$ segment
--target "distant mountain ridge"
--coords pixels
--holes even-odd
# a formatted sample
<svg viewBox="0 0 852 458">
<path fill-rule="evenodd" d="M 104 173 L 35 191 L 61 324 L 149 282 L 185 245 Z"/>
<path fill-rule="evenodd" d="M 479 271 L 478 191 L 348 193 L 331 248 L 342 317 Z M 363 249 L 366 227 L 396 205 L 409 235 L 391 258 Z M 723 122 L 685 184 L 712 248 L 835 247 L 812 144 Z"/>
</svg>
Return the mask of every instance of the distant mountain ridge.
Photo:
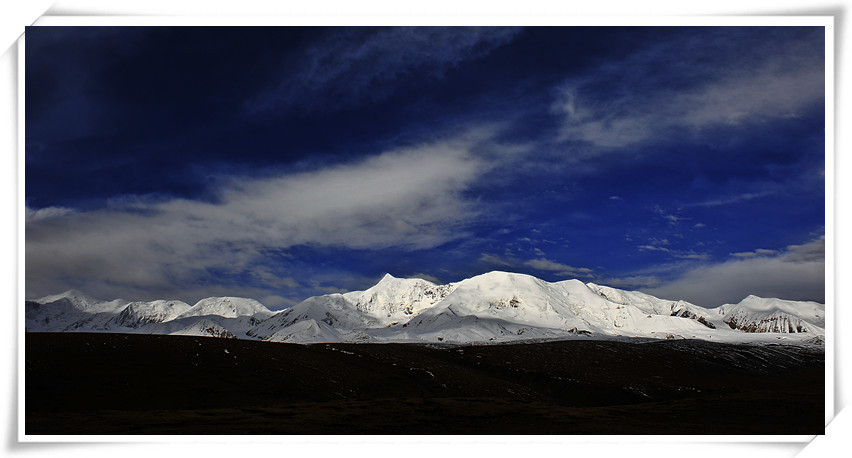
<svg viewBox="0 0 852 458">
<path fill-rule="evenodd" d="M 445 285 L 438 285 L 419 278 L 396 278 L 388 274 L 368 290 L 311 297 L 288 309 L 273 312 L 254 299 L 212 296 L 191 306 L 181 301 L 158 300 L 149 302 L 101 301 L 74 290 L 25 303 L 26 330 L 34 332 L 104 332 L 197 335 L 300 343 L 323 342 L 441 342 L 464 343 L 504 342 L 535 339 L 639 337 L 661 339 L 679 338 L 739 342 L 822 342 L 825 334 L 825 308 L 823 304 L 749 296 L 739 303 L 708 309 L 680 300 L 664 300 L 647 294 L 572 280 L 551 283 L 529 275 L 495 271 Z"/>
<path fill-rule="evenodd" d="M 825 322 L 825 305 L 814 302 L 790 301 L 772 298 L 762 298 L 750 295 L 737 304 L 726 304 L 719 307 L 719 313 L 726 317 L 726 321 L 731 327 L 749 332 L 802 333 L 819 333 L 824 334 Z"/>
</svg>

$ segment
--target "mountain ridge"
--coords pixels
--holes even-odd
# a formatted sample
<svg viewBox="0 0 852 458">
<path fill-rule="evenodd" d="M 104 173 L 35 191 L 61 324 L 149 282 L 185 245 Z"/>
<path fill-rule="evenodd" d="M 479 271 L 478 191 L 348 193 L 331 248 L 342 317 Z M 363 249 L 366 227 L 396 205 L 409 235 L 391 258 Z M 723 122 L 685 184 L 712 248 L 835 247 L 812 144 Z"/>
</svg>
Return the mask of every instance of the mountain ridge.
<svg viewBox="0 0 852 458">
<path fill-rule="evenodd" d="M 573 280 L 551 283 L 530 275 L 499 271 L 492 271 L 453 283 L 438 285 L 420 278 L 397 278 L 388 274 L 367 290 L 314 296 L 284 310 L 273 312 L 254 299 L 230 297 L 207 297 L 192 305 L 176 300 L 137 301 L 102 301 L 75 290 L 26 302 L 26 331 L 62 332 L 76 331 L 198 335 L 302 343 L 325 342 L 425 342 L 478 343 L 567 338 L 612 338 L 697 339 L 738 342 L 822 342 L 825 334 L 825 306 L 819 303 L 748 296 L 738 303 L 709 309 L 681 300 L 665 300 L 643 293 Z"/>
</svg>

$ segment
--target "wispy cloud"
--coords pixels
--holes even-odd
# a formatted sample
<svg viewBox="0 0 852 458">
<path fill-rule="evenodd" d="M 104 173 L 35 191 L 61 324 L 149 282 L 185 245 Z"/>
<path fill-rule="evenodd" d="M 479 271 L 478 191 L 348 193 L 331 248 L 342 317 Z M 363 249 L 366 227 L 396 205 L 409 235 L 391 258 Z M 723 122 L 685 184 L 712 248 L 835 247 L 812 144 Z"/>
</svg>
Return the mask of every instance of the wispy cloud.
<svg viewBox="0 0 852 458">
<path fill-rule="evenodd" d="M 515 266 L 519 264 L 523 264 L 523 261 L 518 262 L 518 260 L 514 259 L 505 259 L 499 256 L 488 253 L 482 253 L 478 260 L 481 262 L 491 266 L 508 267 Z"/>
<path fill-rule="evenodd" d="M 730 256 L 737 258 L 752 258 L 764 256 L 771 256 L 779 254 L 777 250 L 764 249 L 758 249 L 751 251 L 747 252 L 743 252 L 731 253 Z"/>
<path fill-rule="evenodd" d="M 692 251 L 686 252 L 680 252 L 675 254 L 676 258 L 684 259 L 699 260 L 707 260 L 711 258 L 710 254 L 706 253 L 699 253 Z"/>
<path fill-rule="evenodd" d="M 659 277 L 651 275 L 633 275 L 635 276 L 613 277 L 605 277 L 600 279 L 599 282 L 601 285 L 630 290 L 634 289 L 654 287 L 659 285 L 663 282 Z"/>
<path fill-rule="evenodd" d="M 74 212 L 74 210 L 66 207 L 46 207 L 38 209 L 33 209 L 27 206 L 25 210 L 25 221 L 28 223 L 34 222 L 45 219 L 64 216 Z"/>
<path fill-rule="evenodd" d="M 668 252 L 672 251 L 668 248 L 654 245 L 646 244 L 647 245 L 643 245 L 637 246 L 638 249 L 642 251 L 655 251 Z"/>
<path fill-rule="evenodd" d="M 710 199 L 699 202 L 684 204 L 683 207 L 713 207 L 738 203 L 772 195 L 777 191 L 773 190 L 764 190 L 766 191 L 754 192 L 749 192 L 718 198 Z"/>
<path fill-rule="evenodd" d="M 84 212 L 52 209 L 30 210 L 26 231 L 27 295 L 41 295 L 72 287 L 105 297 L 124 294 L 128 291 L 175 292 L 209 280 L 213 271 L 249 277 L 268 294 L 299 285 L 291 274 L 262 266 L 264 257 L 297 245 L 371 249 L 392 247 L 404 250 L 431 248 L 465 235 L 464 226 L 477 217 L 477 208 L 461 193 L 489 166 L 470 152 L 483 137 L 474 135 L 385 152 L 355 163 L 333 166 L 313 171 L 260 178 L 232 177 L 216 190 L 214 202 L 180 199 L 155 201 L 137 200 L 129 206 Z"/>
<path fill-rule="evenodd" d="M 678 250 L 663 246 L 669 242 L 666 239 L 664 244 L 649 244 L 637 246 L 640 251 L 657 251 L 669 254 L 671 257 L 680 259 L 703 260 L 711 259 L 709 253 L 699 253 L 692 250 Z"/>
<path fill-rule="evenodd" d="M 593 272 L 592 269 L 575 267 L 543 258 L 529 260 L 524 262 L 524 265 L 531 267 L 538 270 L 558 272 L 558 275 L 563 276 L 570 276 L 587 275 Z"/>
<path fill-rule="evenodd" d="M 653 211 L 667 221 L 669 224 L 674 225 L 678 224 L 681 221 L 685 220 L 686 218 L 678 216 L 672 213 L 666 211 L 658 205 L 654 205 Z"/>
<path fill-rule="evenodd" d="M 825 301 L 825 240 L 823 236 L 800 245 L 792 245 L 781 251 L 760 249 L 747 253 L 735 253 L 732 259 L 719 263 L 703 265 L 689 269 L 677 278 L 654 287 L 644 288 L 643 291 L 656 296 L 673 299 L 684 299 L 704 306 L 713 307 L 726 303 L 735 303 L 750 294 L 767 297 L 775 297 L 791 300 L 808 300 Z"/>
<path fill-rule="evenodd" d="M 271 267 L 260 265 L 252 268 L 250 274 L 257 279 L 258 279 L 261 284 L 275 289 L 296 288 L 300 286 L 298 282 L 292 278 L 282 276 L 276 273 Z"/>
<path fill-rule="evenodd" d="M 250 111 L 264 112 L 281 107 L 298 107 L 302 109 L 328 111 L 347 107 L 356 103 L 383 99 L 393 92 L 396 84 L 414 74 L 426 74 L 439 78 L 449 69 L 467 60 L 479 57 L 512 39 L 519 29 L 510 27 L 392 27 L 388 28 L 347 28 L 329 34 L 323 42 L 309 48 L 286 68 L 282 69 L 283 79 L 277 87 L 250 100 L 246 106 Z"/>
<path fill-rule="evenodd" d="M 576 267 L 544 258 L 524 259 L 508 255 L 502 257 L 487 253 L 482 253 L 479 259 L 479 261 L 489 266 L 519 270 L 524 270 L 530 268 L 539 271 L 550 272 L 560 277 L 580 277 L 589 278 L 593 277 L 593 269 L 582 267 Z"/>
<path fill-rule="evenodd" d="M 824 68 L 821 35 L 813 33 L 806 39 L 789 40 L 780 46 L 774 37 L 766 35 L 764 43 L 751 46 L 747 56 L 737 46 L 738 39 L 713 41 L 712 36 L 704 35 L 671 40 L 642 49 L 615 65 L 606 64 L 587 74 L 568 80 L 561 88 L 554 109 L 565 117 L 560 139 L 585 142 L 604 148 L 623 147 L 644 142 L 678 138 L 683 139 L 715 128 L 749 126 L 771 119 L 794 117 L 800 112 L 821 103 L 824 98 Z M 679 55 L 679 60 L 672 60 L 671 55 Z"/>
</svg>

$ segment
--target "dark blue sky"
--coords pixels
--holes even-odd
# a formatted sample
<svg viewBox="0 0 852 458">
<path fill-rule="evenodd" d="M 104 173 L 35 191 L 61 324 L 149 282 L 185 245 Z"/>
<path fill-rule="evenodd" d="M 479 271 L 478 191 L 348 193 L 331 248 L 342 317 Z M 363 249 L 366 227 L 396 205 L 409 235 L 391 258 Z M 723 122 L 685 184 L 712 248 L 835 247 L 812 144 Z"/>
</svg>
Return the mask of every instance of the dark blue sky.
<svg viewBox="0 0 852 458">
<path fill-rule="evenodd" d="M 250 295 L 274 309 L 320 293 L 367 288 L 386 272 L 448 282 L 496 269 L 533 274 L 549 281 L 575 278 L 711 306 L 738 301 L 747 294 L 822 301 L 824 297 L 824 30 L 817 27 L 536 27 L 532 28 L 138 27 L 29 27 L 26 33 L 26 286 L 28 298 L 75 288 L 103 298 L 196 300 L 210 295 Z"/>
</svg>

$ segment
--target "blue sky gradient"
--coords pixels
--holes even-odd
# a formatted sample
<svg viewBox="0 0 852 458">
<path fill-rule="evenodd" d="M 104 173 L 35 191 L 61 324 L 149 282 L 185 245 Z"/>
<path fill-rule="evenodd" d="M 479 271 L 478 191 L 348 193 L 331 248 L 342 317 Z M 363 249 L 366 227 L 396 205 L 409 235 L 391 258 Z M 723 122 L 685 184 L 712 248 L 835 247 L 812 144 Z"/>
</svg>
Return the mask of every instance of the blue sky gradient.
<svg viewBox="0 0 852 458">
<path fill-rule="evenodd" d="M 213 295 L 250 296 L 275 309 L 291 305 L 311 295 L 368 288 L 386 272 L 447 283 L 495 269 L 527 273 L 552 281 L 574 278 L 714 307 L 750 295 L 824 301 L 825 151 L 824 30 L 818 27 L 659 27 L 407 28 L 29 27 L 26 34 L 26 292 L 28 299 L 75 288 L 103 298 L 196 300 Z"/>
</svg>

